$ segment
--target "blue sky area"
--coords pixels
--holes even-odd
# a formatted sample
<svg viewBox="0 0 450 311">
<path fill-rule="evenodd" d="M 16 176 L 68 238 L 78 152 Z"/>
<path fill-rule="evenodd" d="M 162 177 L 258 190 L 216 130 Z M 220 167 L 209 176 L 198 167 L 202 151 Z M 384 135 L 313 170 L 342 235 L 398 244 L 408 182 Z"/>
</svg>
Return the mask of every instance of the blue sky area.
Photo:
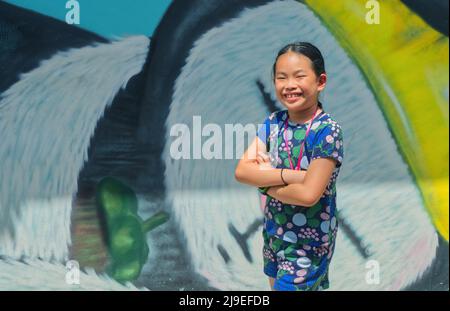
<svg viewBox="0 0 450 311">
<path fill-rule="evenodd" d="M 80 5 L 80 23 L 79 27 L 86 29 L 108 38 L 120 37 L 128 35 L 143 34 L 151 36 L 163 15 L 170 4 L 172 0 L 77 0 Z M 65 15 L 70 10 L 65 8 L 67 0 L 4 0 L 7 2 L 16 5 L 65 21 Z"/>
</svg>

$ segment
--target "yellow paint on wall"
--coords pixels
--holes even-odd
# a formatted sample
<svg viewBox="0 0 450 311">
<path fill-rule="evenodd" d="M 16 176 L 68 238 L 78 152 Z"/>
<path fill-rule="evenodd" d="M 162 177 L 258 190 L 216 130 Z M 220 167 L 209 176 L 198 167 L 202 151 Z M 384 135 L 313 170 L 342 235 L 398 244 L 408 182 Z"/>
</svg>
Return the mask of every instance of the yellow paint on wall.
<svg viewBox="0 0 450 311">
<path fill-rule="evenodd" d="M 304 2 L 313 10 L 352 58 L 366 77 L 368 82 L 373 90 L 399 148 L 412 173 L 421 192 L 424 203 L 438 232 L 448 241 L 449 237 L 449 112 L 448 94 L 449 76 L 449 39 L 427 25 L 420 17 L 399 1 L 389 0 L 377 1 L 380 5 L 380 24 L 366 24 L 366 15 L 370 8 L 366 8 L 366 0 L 331 1 L 327 0 L 305 0 Z"/>
</svg>

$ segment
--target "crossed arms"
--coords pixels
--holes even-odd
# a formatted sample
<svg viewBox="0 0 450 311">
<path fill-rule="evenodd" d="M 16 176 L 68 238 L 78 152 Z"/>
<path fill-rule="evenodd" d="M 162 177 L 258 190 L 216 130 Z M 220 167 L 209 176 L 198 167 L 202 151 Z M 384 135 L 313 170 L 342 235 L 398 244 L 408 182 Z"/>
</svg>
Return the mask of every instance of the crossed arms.
<svg viewBox="0 0 450 311">
<path fill-rule="evenodd" d="M 281 169 L 272 168 L 269 162 L 269 158 L 266 152 L 266 146 L 257 136 L 241 158 L 235 170 L 235 177 L 237 181 L 257 187 L 264 187 L 271 186 L 266 194 L 286 204 L 298 205 L 310 207 L 317 203 L 325 190 L 329 182 L 336 164 L 335 160 L 328 158 L 320 158 L 312 160 L 307 171 L 299 171 L 291 169 L 284 169 L 283 174 L 283 178 L 288 185 L 285 186 L 281 178 Z"/>
</svg>

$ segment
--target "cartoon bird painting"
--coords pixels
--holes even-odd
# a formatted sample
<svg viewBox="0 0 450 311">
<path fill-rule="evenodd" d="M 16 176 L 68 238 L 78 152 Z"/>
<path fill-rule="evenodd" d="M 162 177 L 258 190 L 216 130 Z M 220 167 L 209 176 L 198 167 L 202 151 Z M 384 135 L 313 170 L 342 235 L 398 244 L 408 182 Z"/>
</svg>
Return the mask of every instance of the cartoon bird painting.
<svg viewBox="0 0 450 311">
<path fill-rule="evenodd" d="M 323 100 L 325 110 L 331 111 L 345 129 L 346 163 L 340 174 L 338 203 L 340 230 L 330 274 L 331 290 L 388 290 L 427 289 L 428 280 L 433 280 L 433 289 L 448 289 L 448 222 L 442 221 L 448 208 L 441 185 L 448 181 L 448 175 L 424 183 L 423 173 L 438 171 L 439 164 L 416 161 L 412 153 L 429 160 L 429 146 L 421 139 L 429 120 L 411 112 L 411 99 L 404 94 L 409 88 L 399 82 L 412 79 L 400 65 L 394 70 L 369 44 L 358 49 L 362 41 L 353 40 L 351 19 L 362 14 L 356 10 L 345 15 L 339 7 L 322 7 L 321 1 L 205 0 L 181 1 L 173 0 L 152 36 L 132 36 L 111 40 L 28 10 L 0 1 L 0 131 L 2 138 L 0 153 L 0 289 L 102 289 L 106 290 L 169 289 L 269 290 L 269 284 L 262 270 L 261 215 L 257 190 L 238 186 L 233 175 L 238 155 L 220 159 L 175 160 L 170 156 L 171 130 L 178 123 L 193 128 L 193 116 L 201 117 L 202 125 L 259 124 L 270 112 L 282 108 L 274 94 L 270 73 L 276 51 L 287 42 L 311 41 L 323 49 L 329 81 Z M 141 266 L 131 272 L 125 264 L 122 277 L 108 269 L 112 259 L 111 242 L 112 228 L 102 216 L 102 211 L 114 211 L 116 202 L 126 202 L 132 206 L 134 223 L 146 223 L 151 232 L 142 231 L 118 242 L 132 245 L 134 236 L 146 234 L 146 245 L 137 252 Z M 448 36 L 433 28 L 420 17 L 424 10 L 405 3 L 385 5 L 386 20 L 397 23 L 392 37 L 409 27 L 417 32 L 404 39 L 411 50 L 432 41 L 435 55 L 448 54 Z M 429 95 L 427 118 L 431 116 L 448 131 L 448 60 L 431 55 L 424 70 L 430 79 L 436 76 L 436 84 L 413 84 L 420 96 Z M 80 283 L 75 286 L 66 282 L 68 260 L 81 261 Z M 370 283 L 366 278 L 369 263 L 379 265 L 380 283 Z M 103 192 L 105 176 L 128 200 Z M 246 142 L 237 137 L 233 150 L 243 150 Z M 439 149 L 439 159 L 448 155 L 448 149 Z M 153 219 L 151 224 L 140 219 Z"/>
</svg>

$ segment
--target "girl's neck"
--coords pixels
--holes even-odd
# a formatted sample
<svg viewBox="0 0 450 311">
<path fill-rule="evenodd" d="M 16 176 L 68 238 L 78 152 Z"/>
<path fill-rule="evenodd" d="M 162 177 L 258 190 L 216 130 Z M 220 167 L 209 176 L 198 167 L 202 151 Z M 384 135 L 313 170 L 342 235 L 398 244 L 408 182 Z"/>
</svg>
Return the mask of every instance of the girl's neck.
<svg viewBox="0 0 450 311">
<path fill-rule="evenodd" d="M 290 122 L 298 124 L 302 124 L 312 119 L 316 110 L 320 112 L 321 108 L 316 104 L 307 109 L 307 110 L 295 112 L 291 111 L 288 110 L 288 118 Z"/>
</svg>

